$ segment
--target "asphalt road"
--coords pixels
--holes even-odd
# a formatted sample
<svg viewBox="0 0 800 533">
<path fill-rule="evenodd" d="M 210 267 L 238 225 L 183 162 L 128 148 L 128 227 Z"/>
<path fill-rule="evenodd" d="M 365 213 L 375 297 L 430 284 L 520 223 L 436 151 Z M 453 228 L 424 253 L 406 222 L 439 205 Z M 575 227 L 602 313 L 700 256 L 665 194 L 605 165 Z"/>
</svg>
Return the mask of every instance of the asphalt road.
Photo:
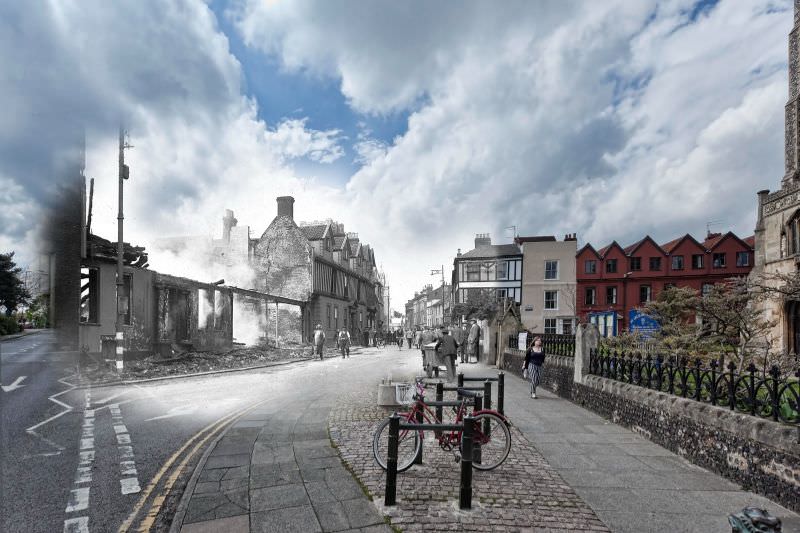
<svg viewBox="0 0 800 533">
<path fill-rule="evenodd" d="M 421 358 L 417 350 L 367 349 L 346 360 L 338 358 L 305 362 L 259 370 L 152 382 L 138 385 L 75 389 L 70 380 L 74 375 L 74 355 L 55 350 L 48 332 L 0 343 L 2 355 L 2 385 L 11 389 L 2 391 L 2 519 L 0 529 L 5 532 L 105 531 L 137 530 L 143 525 L 155 531 L 167 528 L 182 487 L 205 448 L 224 427 L 225 418 L 264 400 L 281 409 L 306 405 L 325 394 L 335 394 L 352 382 L 377 382 L 381 377 L 402 367 L 410 374 L 421 370 Z"/>
</svg>

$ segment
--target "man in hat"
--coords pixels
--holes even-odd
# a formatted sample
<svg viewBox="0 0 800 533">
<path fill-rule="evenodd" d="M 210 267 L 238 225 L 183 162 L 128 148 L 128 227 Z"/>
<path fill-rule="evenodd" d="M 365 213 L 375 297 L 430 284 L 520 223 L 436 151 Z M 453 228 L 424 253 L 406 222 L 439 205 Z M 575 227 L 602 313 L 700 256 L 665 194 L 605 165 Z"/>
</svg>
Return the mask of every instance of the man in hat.
<svg viewBox="0 0 800 533">
<path fill-rule="evenodd" d="M 478 363 L 478 345 L 480 337 L 480 328 L 477 324 L 477 319 L 472 319 L 470 328 L 467 340 L 468 348 L 468 362 L 472 363 L 473 355 L 475 359 L 474 363 Z"/>
<path fill-rule="evenodd" d="M 321 324 L 317 324 L 314 333 L 314 353 L 319 355 L 320 359 L 323 360 L 323 350 L 325 339 L 325 334 L 322 328 Z"/>
<path fill-rule="evenodd" d="M 454 338 L 448 334 L 448 331 L 445 326 L 441 326 L 440 333 L 440 337 L 436 343 L 436 350 L 441 352 L 441 354 L 445 362 L 449 382 L 453 382 L 456 380 L 455 365 L 455 360 L 458 346 Z"/>
<path fill-rule="evenodd" d="M 460 360 L 460 363 L 465 363 L 465 349 L 466 333 L 465 329 L 460 328 L 456 323 L 453 323 L 451 330 L 451 334 L 456 342 L 458 348 L 457 350 L 457 354 Z"/>
</svg>

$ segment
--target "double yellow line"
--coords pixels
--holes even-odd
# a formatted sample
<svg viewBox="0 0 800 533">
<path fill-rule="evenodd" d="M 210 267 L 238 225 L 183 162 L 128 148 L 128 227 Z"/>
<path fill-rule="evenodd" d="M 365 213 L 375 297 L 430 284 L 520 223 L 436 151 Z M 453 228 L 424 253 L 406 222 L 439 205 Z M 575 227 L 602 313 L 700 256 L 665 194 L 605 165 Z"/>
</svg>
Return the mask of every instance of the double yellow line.
<svg viewBox="0 0 800 533">
<path fill-rule="evenodd" d="M 153 497 L 149 507 L 135 531 L 140 532 L 149 532 L 163 504 L 170 492 L 174 484 L 189 462 L 203 447 L 209 440 L 216 435 L 227 425 L 268 400 L 262 400 L 240 410 L 227 415 L 210 424 L 198 432 L 184 443 L 163 465 L 150 482 L 126 520 L 118 529 L 118 533 L 127 533 L 131 528 L 163 478 L 169 471 L 172 466 L 189 447 L 195 445 L 166 479 L 160 493 Z"/>
</svg>

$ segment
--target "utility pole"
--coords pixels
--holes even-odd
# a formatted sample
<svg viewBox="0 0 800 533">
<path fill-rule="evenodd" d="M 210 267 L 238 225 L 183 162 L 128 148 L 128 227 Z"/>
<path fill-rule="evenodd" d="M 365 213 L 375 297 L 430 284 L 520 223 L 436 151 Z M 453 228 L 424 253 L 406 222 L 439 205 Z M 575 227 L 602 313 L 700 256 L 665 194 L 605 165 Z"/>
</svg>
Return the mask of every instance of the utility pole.
<svg viewBox="0 0 800 533">
<path fill-rule="evenodd" d="M 116 372 L 122 372 L 124 365 L 124 333 L 123 329 L 126 313 L 122 305 L 122 297 L 124 289 L 124 281 L 123 258 L 124 252 L 123 229 L 123 180 L 129 179 L 129 170 L 124 161 L 124 150 L 131 147 L 125 140 L 125 132 L 121 124 L 119 131 L 119 152 L 118 157 L 119 161 L 118 190 L 118 218 L 117 266 L 116 281 L 116 295 L 117 311 L 115 327 L 116 353 Z M 130 295 L 128 295 L 126 304 L 130 307 Z"/>
<path fill-rule="evenodd" d="M 444 268 L 442 264 L 440 269 L 431 269 L 431 275 L 441 274 L 442 282 L 441 292 L 443 315 L 442 320 L 443 326 L 445 321 L 444 314 L 445 289 L 445 285 Z M 449 298 L 447 301 L 447 316 L 450 316 L 451 312 L 451 303 Z M 452 321 L 452 317 L 450 317 L 451 323 Z"/>
</svg>

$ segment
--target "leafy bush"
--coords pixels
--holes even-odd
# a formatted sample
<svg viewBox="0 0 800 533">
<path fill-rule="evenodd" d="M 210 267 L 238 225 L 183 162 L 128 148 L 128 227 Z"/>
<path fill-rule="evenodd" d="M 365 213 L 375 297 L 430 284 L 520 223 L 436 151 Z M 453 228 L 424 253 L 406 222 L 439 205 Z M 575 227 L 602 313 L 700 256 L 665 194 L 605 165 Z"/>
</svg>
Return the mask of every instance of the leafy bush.
<svg viewBox="0 0 800 533">
<path fill-rule="evenodd" d="M 0 316 L 0 335 L 4 335 L 13 334 L 20 332 L 21 330 L 18 323 L 16 318 L 10 317 Z"/>
</svg>

